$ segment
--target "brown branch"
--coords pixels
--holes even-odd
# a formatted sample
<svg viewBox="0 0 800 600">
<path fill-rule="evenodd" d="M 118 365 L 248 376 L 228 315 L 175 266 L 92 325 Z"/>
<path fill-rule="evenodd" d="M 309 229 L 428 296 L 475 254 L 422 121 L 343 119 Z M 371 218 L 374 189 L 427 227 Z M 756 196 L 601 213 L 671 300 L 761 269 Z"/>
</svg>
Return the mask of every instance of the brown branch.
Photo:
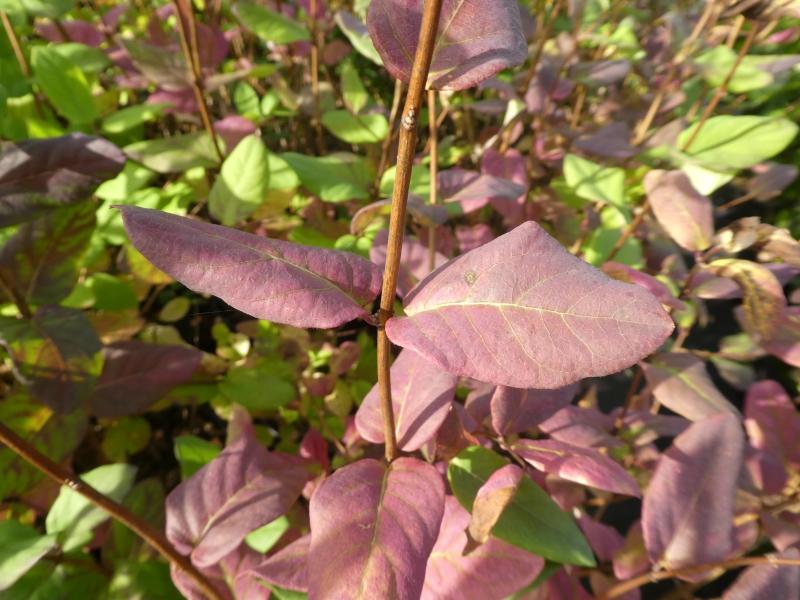
<svg viewBox="0 0 800 600">
<path fill-rule="evenodd" d="M 18 38 L 8 17 L 5 12 L 0 11 L 0 20 L 2 20 L 3 27 L 8 38 L 21 71 L 24 77 L 29 78 L 31 74 L 31 72 Z"/>
<path fill-rule="evenodd" d="M 759 565 L 786 566 L 800 566 L 800 559 L 794 559 L 766 556 L 746 557 L 730 559 L 714 563 L 698 565 L 657 572 L 651 572 L 617 584 L 596 598 L 599 600 L 611 600 L 645 585 L 668 579 L 719 569 L 728 570 L 740 567 Z"/>
<path fill-rule="evenodd" d="M 617 254 L 639 226 L 642 222 L 650 209 L 649 200 L 645 199 L 639 211 L 614 244 L 606 260 L 607 261 L 612 261 Z"/>
<path fill-rule="evenodd" d="M 391 396 L 390 366 L 391 358 L 391 345 L 385 331 L 385 323 L 392 316 L 405 226 L 407 200 L 417 137 L 417 120 L 426 86 L 442 4 L 442 0 L 427 0 L 424 5 L 422 22 L 408 90 L 402 114 L 395 179 L 391 207 L 386 263 L 384 272 L 379 317 L 378 344 L 378 379 L 386 445 L 385 452 L 386 459 L 390 462 L 396 458 L 398 453 Z"/>
<path fill-rule="evenodd" d="M 429 141 L 430 145 L 429 163 L 430 183 L 429 203 L 433 205 L 437 204 L 438 200 L 438 137 L 436 115 L 436 92 L 433 90 L 428 90 Z M 433 271 L 435 267 L 436 243 L 436 234 L 437 224 L 431 224 L 428 229 L 428 256 L 429 272 Z"/>
<path fill-rule="evenodd" d="M 754 42 L 760 28 L 757 22 L 752 25 L 734 63 L 720 86 L 716 88 L 714 95 L 712 99 L 705 108 L 698 123 L 692 132 L 689 138 L 684 144 L 681 149 L 682 152 L 688 152 L 699 133 L 718 105 L 726 93 L 731 82 L 735 74 Z"/>
<path fill-rule="evenodd" d="M 382 144 L 381 150 L 381 154 L 376 176 L 375 189 L 379 190 L 381 179 L 388 163 L 389 151 L 395 138 L 395 124 L 400 107 L 400 103 L 403 87 L 403 82 L 398 79 L 395 83 L 392 102 L 389 119 L 389 131 Z"/>
<path fill-rule="evenodd" d="M 128 509 L 112 500 L 81 480 L 70 475 L 65 468 L 56 463 L 33 447 L 30 443 L 21 438 L 4 424 L 0 423 L 0 442 L 6 446 L 37 469 L 61 485 L 66 486 L 107 512 L 115 519 L 129 528 L 177 568 L 185 572 L 208 598 L 215 600 L 224 600 L 219 592 L 205 576 L 193 566 L 188 557 L 179 553 L 161 533 Z"/>
<path fill-rule="evenodd" d="M 0 274 L 0 291 L 4 292 L 8 297 L 16 306 L 20 314 L 24 319 L 29 320 L 33 317 L 33 313 L 24 295 L 22 294 Z"/>
<path fill-rule="evenodd" d="M 221 149 L 211 121 L 210 115 L 203 91 L 204 86 L 198 48 L 196 25 L 191 4 L 185 0 L 175 0 L 174 4 L 177 12 L 177 22 L 181 48 L 190 70 L 191 76 L 191 84 L 198 106 L 202 123 L 212 142 L 220 163 L 225 159 Z M 189 32 L 185 31 L 188 23 Z M 183 19 L 185 15 L 186 24 Z"/>
</svg>

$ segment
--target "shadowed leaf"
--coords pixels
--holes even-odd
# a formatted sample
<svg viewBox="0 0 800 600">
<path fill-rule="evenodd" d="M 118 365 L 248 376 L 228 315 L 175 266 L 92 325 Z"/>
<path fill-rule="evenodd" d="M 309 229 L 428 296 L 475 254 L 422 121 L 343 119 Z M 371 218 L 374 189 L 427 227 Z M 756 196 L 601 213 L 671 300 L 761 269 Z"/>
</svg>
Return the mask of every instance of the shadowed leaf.
<svg viewBox="0 0 800 600">
<path fill-rule="evenodd" d="M 471 511 L 471 518 L 468 528 L 470 540 L 468 547 L 474 543 L 483 544 L 488 540 L 493 528 L 507 507 L 513 500 L 524 474 L 524 473 L 517 465 L 509 464 L 495 471 L 477 492 Z"/>
<path fill-rule="evenodd" d="M 311 542 L 309 562 L 309 597 L 345 600 L 368 597 L 413 600 L 419 598 L 424 582 L 427 561 L 438 535 L 444 507 L 444 485 L 441 476 L 434 467 L 416 459 L 403 457 L 393 461 L 388 468 L 376 460 L 364 459 L 340 469 L 322 483 L 311 498 L 310 507 Z"/>
<path fill-rule="evenodd" d="M 375 265 L 351 253 L 309 247 L 266 238 L 231 229 L 157 211 L 124 205 L 121 209 L 127 231 L 135 247 L 157 267 L 195 291 L 217 295 L 235 308 L 253 316 L 299 327 L 335 327 L 366 314 L 364 307 L 375 298 L 381 286 L 381 273 Z"/>
<path fill-rule="evenodd" d="M 655 298 L 642 288 L 613 280 L 573 256 L 532 221 L 485 245 L 449 262 L 422 281 L 405 299 L 406 317 L 395 317 L 387 322 L 387 333 L 394 343 L 414 350 L 452 373 L 502 385 L 521 388 L 558 388 L 589 376 L 605 375 L 619 370 L 654 351 L 673 330 L 672 321 Z"/>
<path fill-rule="evenodd" d="M 403 240 L 398 276 L 397 295 L 403 299 L 414 287 L 417 283 L 431 272 L 429 266 L 429 249 L 414 236 L 406 235 Z M 377 233 L 370 249 L 370 259 L 383 270 L 386 261 L 388 230 L 383 229 Z M 436 268 L 447 262 L 447 258 L 436 251 L 434 258 Z"/>
<path fill-rule="evenodd" d="M 252 569 L 253 575 L 269 583 L 287 589 L 304 592 L 308 591 L 308 562 L 311 537 L 308 533 L 265 559 Z"/>
<path fill-rule="evenodd" d="M 551 390 L 522 389 L 498 386 L 492 395 L 490 402 L 492 426 L 497 433 L 504 436 L 525 431 L 547 419 L 559 410 L 571 402 L 577 391 L 577 385 L 571 385 Z"/>
<path fill-rule="evenodd" d="M 782 463 L 788 462 L 800 464 L 800 414 L 786 392 L 778 382 L 770 380 L 764 380 L 753 384 L 747 391 L 745 402 L 745 428 L 753 446 L 767 452 Z"/>
<path fill-rule="evenodd" d="M 722 600 L 760 600 L 764 599 L 795 598 L 800 597 L 800 566 L 771 565 L 768 561 L 766 564 L 753 566 L 744 571 L 722 597 Z M 779 558 L 792 559 L 796 560 L 800 559 L 800 550 L 792 548 L 778 555 Z"/>
<path fill-rule="evenodd" d="M 428 87 L 441 90 L 460 90 L 476 85 L 501 70 L 522 63 L 526 58 L 527 50 L 517 3 L 512 0 L 444 0 L 428 80 Z M 369 7 L 367 25 L 373 42 L 387 69 L 393 76 L 408 83 L 422 20 L 422 0 L 374 0 Z"/>
</svg>

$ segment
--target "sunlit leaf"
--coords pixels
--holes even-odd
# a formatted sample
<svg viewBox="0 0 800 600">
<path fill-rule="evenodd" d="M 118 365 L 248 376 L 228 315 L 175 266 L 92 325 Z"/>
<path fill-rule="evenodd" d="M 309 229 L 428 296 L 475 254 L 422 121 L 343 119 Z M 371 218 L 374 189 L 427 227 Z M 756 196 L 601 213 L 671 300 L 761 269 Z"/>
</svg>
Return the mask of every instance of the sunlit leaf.
<svg viewBox="0 0 800 600">
<path fill-rule="evenodd" d="M 240 141 L 234 150 L 224 161 L 219 175 L 216 179 L 209 195 L 209 208 L 211 215 L 226 225 L 233 225 L 252 214 L 264 202 L 269 186 L 270 174 L 268 152 L 262 140 L 257 135 L 249 135 Z"/>
<path fill-rule="evenodd" d="M 668 171 L 652 170 L 645 175 L 644 183 L 649 202 L 659 223 L 680 246 L 689 251 L 706 250 L 711 244 L 714 232 L 713 209 L 710 199 L 696 191 L 686 175 L 680 171 Z"/>
</svg>

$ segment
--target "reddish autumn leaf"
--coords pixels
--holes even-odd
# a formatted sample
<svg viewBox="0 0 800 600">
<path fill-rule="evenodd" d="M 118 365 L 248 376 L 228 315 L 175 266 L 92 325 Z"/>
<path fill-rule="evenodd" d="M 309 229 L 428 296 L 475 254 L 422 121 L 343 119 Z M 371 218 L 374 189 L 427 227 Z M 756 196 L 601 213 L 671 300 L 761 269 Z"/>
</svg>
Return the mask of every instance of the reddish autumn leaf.
<svg viewBox="0 0 800 600">
<path fill-rule="evenodd" d="M 514 451 L 534 467 L 547 473 L 556 475 L 560 478 L 616 493 L 634 496 L 641 496 L 636 480 L 626 472 L 624 468 L 610 458 L 602 454 L 597 449 L 576 446 L 555 440 L 525 440 L 513 444 Z"/>
<path fill-rule="evenodd" d="M 666 407 L 680 415 L 694 421 L 700 420 L 717 413 L 724 412 L 738 414 L 737 410 L 718 390 L 708 375 L 704 362 L 691 354 L 684 352 L 679 353 L 664 353 L 656 355 L 649 361 L 641 364 L 645 375 L 656 399 Z"/>
<path fill-rule="evenodd" d="M 613 122 L 593 133 L 580 136 L 575 142 L 574 146 L 590 154 L 602 157 L 625 159 L 635 155 L 637 151 L 635 147 L 630 144 L 631 133 L 629 127 L 623 122 Z"/>
<path fill-rule="evenodd" d="M 790 306 L 785 309 L 779 321 L 775 335 L 770 341 L 764 344 L 764 349 L 771 354 L 778 357 L 788 364 L 796 367 L 800 367 L 800 306 Z"/>
<path fill-rule="evenodd" d="M 714 232 L 712 205 L 710 199 L 696 191 L 687 176 L 681 171 L 666 171 L 654 170 L 647 173 L 644 179 L 645 188 L 649 202 L 658 221 L 674 241 L 684 249 L 692 251 L 704 250 L 710 246 Z"/>
<path fill-rule="evenodd" d="M 787 599 L 800 597 L 800 566 L 791 566 L 766 563 L 765 564 L 752 566 L 744 571 L 722 597 L 722 600 L 740 600 Z M 793 548 L 781 553 L 776 557 L 787 559 L 800 560 L 800 550 Z"/>
<path fill-rule="evenodd" d="M 492 530 L 505 509 L 514 498 L 521 480 L 525 476 L 521 468 L 513 464 L 509 464 L 492 473 L 478 491 L 471 509 L 471 517 L 468 529 L 471 544 L 483 544 L 488 540 Z"/>
<path fill-rule="evenodd" d="M 605 375 L 622 369 L 657 349 L 673 329 L 673 323 L 656 299 L 643 288 L 613 280 L 572 255 L 535 223 L 528 222 L 485 245 L 451 261 L 427 277 L 405 299 L 405 317 L 395 317 L 387 322 L 387 333 L 394 343 L 414 350 L 444 369 L 456 374 L 502 385 L 521 388 L 558 388 L 585 377 Z"/>
<path fill-rule="evenodd" d="M 582 447 L 610 447 L 623 445 L 621 441 L 609 433 L 614 426 L 614 419 L 594 408 L 567 405 L 538 425 L 541 430 L 556 440 Z"/>
<path fill-rule="evenodd" d="M 110 418 L 134 414 L 142 411 L 158 400 L 172 388 L 177 385 L 188 381 L 200 365 L 202 353 L 194 348 L 183 346 L 145 343 L 135 340 L 131 340 L 108 345 L 103 350 L 103 369 L 94 389 L 90 402 L 92 413 L 96 416 Z"/>
<path fill-rule="evenodd" d="M 771 380 L 764 380 L 753 384 L 748 390 L 745 402 L 745 416 L 744 425 L 753 446 L 768 453 L 781 464 L 785 462 L 800 463 L 800 413 L 780 384 Z"/>
<path fill-rule="evenodd" d="M 30 140 L 2 147 L 0 155 L 0 228 L 29 220 L 53 208 L 71 204 L 88 198 L 100 183 L 117 175 L 125 164 L 126 158 L 118 147 L 102 138 L 73 133 L 62 137 Z"/>
<path fill-rule="evenodd" d="M 466 530 L 470 521 L 470 515 L 452 495 L 445 498 L 445 508 L 439 535 L 428 562 L 421 599 L 426 600 L 438 600 L 444 598 L 458 598 L 462 600 L 502 600 L 534 580 L 545 564 L 542 558 L 493 537 L 469 553 L 465 553 L 468 541 Z"/>
<path fill-rule="evenodd" d="M 308 591 L 308 561 L 311 536 L 306 534 L 270 556 L 265 558 L 252 569 L 251 573 L 256 577 L 274 585 L 287 589 L 303 592 Z"/>
<path fill-rule="evenodd" d="M 251 424 L 236 423 L 237 435 L 219 455 L 172 491 L 166 500 L 166 531 L 168 539 L 179 552 L 191 556 L 192 562 L 199 567 L 210 567 L 237 547 L 247 534 L 285 513 L 298 497 L 309 475 L 302 461 L 291 456 L 268 452 L 257 440 Z"/>
<path fill-rule="evenodd" d="M 564 387 L 551 390 L 521 389 L 498 385 L 491 397 L 490 404 L 492 427 L 499 434 L 504 436 L 525 431 L 546 420 L 562 408 L 571 403 L 579 386 L 573 384 Z"/>
<path fill-rule="evenodd" d="M 506 223 L 513 227 L 526 220 L 526 203 L 529 186 L 529 180 L 527 168 L 527 157 L 515 149 L 509 149 L 503 154 L 493 149 L 489 149 L 483 155 L 481 162 L 481 173 L 512 181 L 523 187 L 523 191 L 516 198 L 500 197 L 494 197 L 490 199 L 491 206 L 503 216 Z"/>
<path fill-rule="evenodd" d="M 217 295 L 234 307 L 255 317 L 296 326 L 322 328 L 335 327 L 367 314 L 366 307 L 380 291 L 381 273 L 377 266 L 351 253 L 310 247 L 262 237 L 232 229 L 158 211 L 131 206 L 121 206 L 126 229 L 135 247 L 157 267 L 195 291 Z"/>
<path fill-rule="evenodd" d="M 708 563 L 724 559 L 734 549 L 733 536 L 734 498 L 743 458 L 744 436 L 739 418 L 731 414 L 718 414 L 695 423 L 675 439 L 672 445 L 661 457 L 644 496 L 642 519 L 645 543 L 652 563 L 671 568 Z"/>
<path fill-rule="evenodd" d="M 444 0 L 428 80 L 428 87 L 441 90 L 461 90 L 475 85 L 504 69 L 522 63 L 527 56 L 527 46 L 522 30 L 519 8 L 515 0 Z M 373 42 L 385 66 L 393 77 L 408 82 L 421 26 L 423 0 L 373 0 L 368 8 L 367 25 Z"/>
<path fill-rule="evenodd" d="M 391 367 L 392 400 L 398 446 L 408 452 L 417 450 L 434 435 L 446 418 L 455 394 L 457 380 L 455 376 L 440 369 L 430 362 L 411 350 L 403 350 Z M 384 437 L 378 385 L 376 384 L 366 396 L 356 415 L 356 427 L 363 438 L 374 443 L 383 443 Z"/>
<path fill-rule="evenodd" d="M 416 459 L 403 457 L 396 460 L 387 467 L 375 460 L 363 459 L 339 470 L 321 484 L 310 500 L 311 543 L 309 562 L 309 597 L 345 600 L 365 597 L 365 592 L 376 598 L 395 598 L 399 600 L 416 600 L 422 591 L 427 561 L 438 535 L 444 508 L 444 485 L 442 477 L 434 467 Z"/>
<path fill-rule="evenodd" d="M 400 265 L 398 274 L 397 291 L 398 296 L 402 298 L 410 292 L 418 282 L 430 273 L 429 252 L 428 247 L 412 236 L 405 236 L 402 244 Z M 381 230 L 375 236 L 370 252 L 370 260 L 382 269 L 386 263 L 388 234 L 388 230 Z M 447 258 L 437 251 L 434 256 L 434 264 L 437 268 L 447 262 Z"/>
<path fill-rule="evenodd" d="M 526 191 L 525 187 L 511 180 L 480 173 L 459 168 L 453 168 L 439 173 L 437 178 L 438 188 L 438 194 L 444 203 L 458 203 L 465 214 L 478 210 L 492 201 L 511 201 L 515 200 Z"/>
</svg>

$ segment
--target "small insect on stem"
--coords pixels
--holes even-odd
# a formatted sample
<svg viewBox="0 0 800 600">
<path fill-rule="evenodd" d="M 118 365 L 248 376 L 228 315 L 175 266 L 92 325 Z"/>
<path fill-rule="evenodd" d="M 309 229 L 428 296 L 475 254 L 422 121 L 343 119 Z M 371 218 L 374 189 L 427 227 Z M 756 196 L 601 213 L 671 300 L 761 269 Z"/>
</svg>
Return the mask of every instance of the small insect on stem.
<svg viewBox="0 0 800 600">
<path fill-rule="evenodd" d="M 402 117 L 401 122 L 403 128 L 407 130 L 411 130 L 415 126 L 416 120 L 416 112 L 413 107 L 409 109 L 407 114 Z"/>
</svg>

